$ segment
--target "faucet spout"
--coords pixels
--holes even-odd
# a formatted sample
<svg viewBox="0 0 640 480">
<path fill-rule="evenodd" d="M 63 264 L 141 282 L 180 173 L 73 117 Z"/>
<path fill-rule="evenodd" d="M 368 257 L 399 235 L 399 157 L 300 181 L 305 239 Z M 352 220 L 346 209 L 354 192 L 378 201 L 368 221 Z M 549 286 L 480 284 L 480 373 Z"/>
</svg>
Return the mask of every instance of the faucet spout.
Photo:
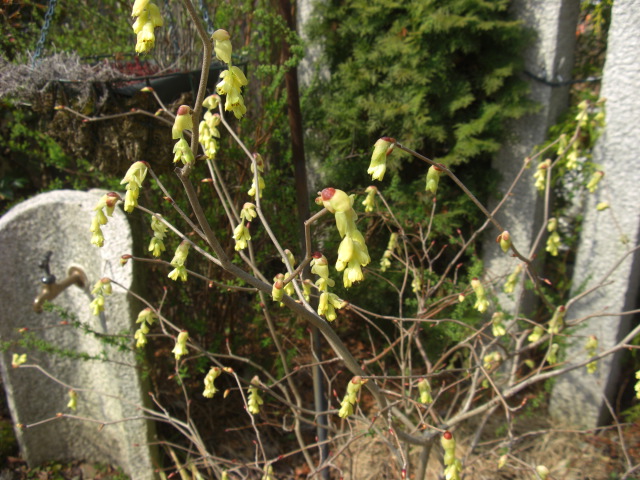
<svg viewBox="0 0 640 480">
<path fill-rule="evenodd" d="M 81 288 L 85 288 L 88 282 L 85 274 L 81 268 L 77 267 L 70 267 L 66 278 L 58 283 L 54 281 L 50 283 L 43 283 L 41 293 L 36 298 L 33 303 L 33 310 L 37 313 L 41 313 L 43 309 L 43 305 L 45 301 L 49 301 L 55 299 L 59 294 L 70 286 L 75 285 Z"/>
</svg>

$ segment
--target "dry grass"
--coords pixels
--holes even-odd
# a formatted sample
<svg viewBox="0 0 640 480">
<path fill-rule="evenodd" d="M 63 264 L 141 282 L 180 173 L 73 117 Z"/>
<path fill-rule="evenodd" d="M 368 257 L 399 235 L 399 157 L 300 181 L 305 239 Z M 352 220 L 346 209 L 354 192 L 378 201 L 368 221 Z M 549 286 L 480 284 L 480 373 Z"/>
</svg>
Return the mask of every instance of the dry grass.
<svg viewBox="0 0 640 480">
<path fill-rule="evenodd" d="M 520 419 L 514 427 L 514 440 L 506 465 L 498 470 L 499 457 L 505 452 L 503 425 L 502 419 L 497 417 L 487 422 L 482 439 L 470 454 L 470 446 L 476 431 L 470 425 L 455 432 L 458 443 L 458 455 L 464 462 L 463 479 L 482 480 L 510 480 L 523 479 L 532 480 L 538 478 L 533 471 L 536 465 L 546 465 L 550 471 L 549 480 L 605 480 L 621 478 L 628 468 L 620 443 L 620 438 L 615 428 L 608 428 L 595 432 L 578 431 L 553 425 L 545 415 Z M 341 468 L 344 480 L 376 480 L 401 478 L 398 463 L 387 443 L 382 438 L 365 436 L 352 442 L 349 447 L 335 463 Z M 640 422 L 623 427 L 624 443 L 632 465 L 640 461 Z M 442 448 L 437 444 L 431 453 L 426 479 L 430 480 L 443 479 Z M 410 451 L 411 465 L 418 465 L 419 450 Z M 409 471 L 408 478 L 415 479 L 415 471 Z M 640 478 L 640 470 L 637 476 L 631 474 L 628 478 Z M 500 439 L 495 432 L 501 432 Z"/>
</svg>

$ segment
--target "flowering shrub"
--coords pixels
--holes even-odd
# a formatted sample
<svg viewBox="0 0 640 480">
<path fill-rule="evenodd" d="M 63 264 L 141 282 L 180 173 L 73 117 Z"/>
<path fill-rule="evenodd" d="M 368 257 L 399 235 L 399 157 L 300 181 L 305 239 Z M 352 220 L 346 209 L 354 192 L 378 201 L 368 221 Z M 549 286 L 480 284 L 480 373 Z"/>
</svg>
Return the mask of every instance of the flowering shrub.
<svg viewBox="0 0 640 480">
<path fill-rule="evenodd" d="M 312 472 L 327 478 L 333 468 L 342 476 L 341 459 L 359 436 L 371 434 L 384 439 L 400 477 L 424 478 L 431 449 L 439 443 L 445 453 L 441 470 L 446 479 L 461 479 L 467 466 L 457 450 L 454 431 L 471 418 L 490 415 L 502 408 L 508 430 L 518 409 L 514 398 L 531 386 L 575 368 L 583 368 L 586 375 L 596 371 L 599 359 L 623 348 L 629 337 L 605 352 L 591 336 L 585 343 L 585 354 L 574 367 L 564 363 L 558 341 L 577 335 L 569 329 L 581 323 L 566 316 L 576 298 L 555 302 L 545 291 L 533 261 L 542 248 L 525 255 L 509 232 L 444 163 L 437 162 L 402 144 L 400 138 L 382 137 L 372 145 L 368 172 L 375 183 L 383 180 L 391 152 L 401 152 L 424 164 L 421 180 L 424 192 L 432 198 L 433 208 L 411 226 L 400 222 L 379 183 L 366 189 L 363 202 L 348 192 L 349 185 L 328 186 L 318 193 L 315 212 L 305 223 L 305 249 L 283 244 L 271 227 L 270 217 L 288 215 L 269 203 L 272 186 L 262 176 L 269 167 L 258 152 L 251 152 L 227 117 L 229 111 L 239 122 L 247 111 L 244 96 L 251 78 L 232 65 L 232 35 L 224 29 L 207 36 L 189 0 L 183 1 L 199 30 L 204 50 L 201 87 L 193 106 L 183 105 L 175 112 L 170 141 L 174 141 L 176 172 L 188 201 L 189 212 L 183 211 L 147 162 L 135 161 L 124 176 L 125 198 L 112 192 L 99 200 L 90 230 L 96 248 L 109 241 L 100 230 L 119 201 L 127 213 L 138 210 L 151 217 L 152 237 L 148 248 L 158 265 L 165 265 L 177 289 L 182 282 L 206 281 L 209 287 L 248 295 L 257 306 L 277 350 L 282 371 L 278 373 L 233 351 L 213 351 L 200 345 L 197 334 L 171 322 L 162 309 L 162 301 L 149 300 L 136 319 L 137 330 L 130 335 L 136 346 L 172 358 L 178 380 L 189 365 L 204 364 L 197 391 L 183 385 L 186 402 L 229 402 L 227 407 L 244 413 L 256 445 L 253 458 L 234 459 L 214 454 L 199 434 L 189 410 L 165 418 L 195 446 L 192 468 L 220 478 L 277 477 L 279 461 L 297 454 Z M 433 244 L 430 235 L 441 183 L 449 182 L 474 204 L 486 222 L 467 239 L 462 235 L 447 253 L 446 266 L 434 266 L 446 249 Z M 522 173 L 537 162 L 534 174 L 517 176 L 549 193 L 552 172 L 573 169 L 571 153 L 582 129 L 601 126 L 601 102 L 581 107 L 574 137 L 565 141 L 562 151 L 544 149 L 522 163 Z M 325 363 L 309 345 L 308 359 L 294 365 L 282 346 L 285 341 L 272 315 L 279 311 L 321 332 L 334 357 Z M 479 265 L 464 266 L 460 260 L 482 231 L 492 227 L 498 234 L 495 247 L 514 258 L 514 271 L 506 278 L 486 279 Z M 228 190 L 247 191 L 231 177 L 218 174 L 219 139 L 228 134 L 238 144 L 252 173 L 249 190 L 239 202 Z M 394 315 L 380 314 L 349 301 L 349 291 L 370 282 L 386 282 L 395 294 L 384 299 L 397 311 Z M 140 192 L 152 178 L 184 224 L 182 228 L 141 202 Z M 293 451 L 273 453 L 266 448 L 261 433 L 267 424 L 278 424 L 293 432 L 298 445 Z M 204 183 L 211 183 L 226 217 L 208 219 L 202 204 L 205 199 L 192 180 L 205 175 Z M 144 50 L 154 47 L 149 35 L 164 22 L 152 20 L 153 2 L 136 0 L 133 15 L 150 24 L 138 42 Z M 327 404 L 324 408 L 306 406 L 302 393 L 303 376 L 315 369 L 325 389 L 315 389 Z M 340 328 L 348 320 L 371 338 L 366 353 L 357 358 Z M 510 432 L 487 453 L 499 456 L 498 467 L 524 462 L 516 457 Z M 212 96 L 205 93 L 206 77 L 212 54 L 229 66 Z M 530 318 L 520 310 L 526 279 L 544 306 L 544 313 Z M 268 251 L 279 261 L 263 264 L 257 261 L 252 232 L 260 227 L 269 239 Z M 550 233 L 545 251 L 555 256 L 563 239 L 553 236 L 558 224 L 547 214 L 539 234 Z M 108 307 L 109 279 L 101 279 L 94 288 L 93 310 L 96 315 Z M 453 332 L 439 349 L 425 348 L 432 326 L 443 324 Z M 376 221 L 388 245 L 379 258 L 371 255 L 368 245 Z M 324 237 L 336 234 L 331 224 L 321 219 L 332 213 L 340 243 L 336 251 L 324 248 Z M 495 292 L 516 293 L 514 311 L 503 311 Z M 157 336 L 173 339 L 172 356 L 156 348 Z M 171 260 L 163 259 L 167 237 L 180 240 Z M 206 262 L 214 273 L 211 279 L 189 269 L 198 262 Z M 606 181 L 598 170 L 584 185 L 590 192 Z M 525 464 L 528 471 L 543 478 L 550 474 L 547 466 Z M 217 232 L 224 227 L 236 248 L 224 248 Z M 305 424 L 317 427 L 318 437 L 312 440 L 302 432 Z M 452 318 L 458 308 L 473 316 L 467 322 Z M 235 373 L 232 361 L 251 366 L 251 372 Z M 409 445 L 421 451 L 420 461 L 407 455 Z M 344 372 L 330 372 L 330 363 L 338 363 Z M 146 260 L 126 254 L 122 262 Z M 69 408 L 75 408 L 78 399 L 72 396 Z M 342 272 L 342 288 L 334 279 Z M 22 359 L 16 356 L 15 367 L 21 368 Z"/>
</svg>

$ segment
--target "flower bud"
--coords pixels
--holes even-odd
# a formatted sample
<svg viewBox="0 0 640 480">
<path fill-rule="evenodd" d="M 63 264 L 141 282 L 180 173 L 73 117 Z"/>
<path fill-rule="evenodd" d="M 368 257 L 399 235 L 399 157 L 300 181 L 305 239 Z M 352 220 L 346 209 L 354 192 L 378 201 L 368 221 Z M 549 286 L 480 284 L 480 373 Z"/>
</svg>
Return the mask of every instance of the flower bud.
<svg viewBox="0 0 640 480">
<path fill-rule="evenodd" d="M 186 342 L 187 343 L 189 336 L 187 331 L 184 330 L 179 333 L 177 338 L 176 343 L 172 352 L 175 356 L 175 359 L 178 360 L 183 356 L 188 353 Z"/>
<path fill-rule="evenodd" d="M 184 130 L 188 130 L 192 131 L 193 129 L 192 111 L 190 107 L 186 105 L 181 105 L 178 109 L 177 113 L 172 130 L 172 138 L 177 139 L 181 138 Z"/>
<path fill-rule="evenodd" d="M 424 404 L 429 404 L 433 402 L 433 399 L 431 395 L 431 386 L 426 378 L 421 378 L 418 382 L 417 386 L 420 394 L 420 402 Z"/>
<path fill-rule="evenodd" d="M 545 480 L 548 478 L 549 474 L 549 470 L 546 466 L 542 465 L 538 465 L 537 467 L 536 465 L 536 472 L 539 476 L 541 480 Z"/>
<path fill-rule="evenodd" d="M 509 232 L 505 230 L 496 238 L 496 243 L 497 241 L 500 245 L 500 246 L 504 253 L 507 253 L 511 246 L 511 240 Z"/>
<path fill-rule="evenodd" d="M 440 177 L 444 171 L 437 166 L 433 165 L 428 169 L 426 180 L 426 185 L 425 190 L 430 193 L 434 195 L 437 193 L 438 186 Z"/>
<path fill-rule="evenodd" d="M 27 362 L 27 355 L 26 353 L 21 355 L 14 353 L 12 357 L 12 362 L 11 364 L 13 368 L 17 368 L 21 365 Z"/>
<path fill-rule="evenodd" d="M 230 65 L 231 61 L 232 47 L 229 34 L 225 29 L 220 29 L 215 31 L 212 35 L 212 39 L 214 40 L 214 48 L 216 56 L 219 60 Z"/>
<path fill-rule="evenodd" d="M 205 388 L 203 394 L 204 397 L 209 398 L 213 398 L 214 394 L 218 391 L 214 385 L 215 379 L 222 373 L 222 369 L 218 367 L 211 367 L 211 368 L 205 377 L 204 382 Z"/>
<path fill-rule="evenodd" d="M 282 281 L 278 280 L 274 282 L 272 289 L 272 297 L 273 301 L 282 301 L 282 300 L 284 296 L 284 285 Z"/>
<path fill-rule="evenodd" d="M 78 396 L 76 391 L 71 389 L 68 391 L 69 401 L 67 405 L 68 408 L 75 412 L 77 409 L 77 398 Z"/>
<path fill-rule="evenodd" d="M 343 213 L 352 209 L 352 202 L 350 197 L 343 191 L 329 187 L 322 190 L 321 197 L 325 208 L 332 213 L 338 212 Z"/>
<path fill-rule="evenodd" d="M 205 98 L 203 102 L 203 107 L 208 109 L 209 110 L 217 109 L 220 101 L 220 97 L 216 94 L 212 94 Z"/>
<path fill-rule="evenodd" d="M 596 171 L 591 178 L 586 187 L 589 191 L 590 193 L 594 193 L 599 183 L 603 177 L 605 172 L 601 171 Z"/>
<path fill-rule="evenodd" d="M 371 159 L 370 165 L 367 171 L 367 173 L 372 175 L 372 179 L 382 181 L 383 178 L 386 171 L 386 160 L 388 155 L 393 151 L 395 144 L 395 139 L 388 137 L 379 138 L 374 145 L 374 150 Z"/>
</svg>

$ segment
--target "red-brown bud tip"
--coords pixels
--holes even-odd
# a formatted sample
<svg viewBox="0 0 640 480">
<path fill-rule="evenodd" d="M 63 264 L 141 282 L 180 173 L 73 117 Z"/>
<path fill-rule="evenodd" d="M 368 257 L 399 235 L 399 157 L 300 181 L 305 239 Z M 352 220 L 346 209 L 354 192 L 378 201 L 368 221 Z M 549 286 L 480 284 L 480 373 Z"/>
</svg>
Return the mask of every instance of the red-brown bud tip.
<svg viewBox="0 0 640 480">
<path fill-rule="evenodd" d="M 316 259 L 320 259 L 323 255 L 321 252 L 317 251 L 315 252 L 314 252 L 312 256 Z"/>
<path fill-rule="evenodd" d="M 443 435 L 443 436 L 446 440 L 450 440 L 452 439 L 452 435 L 450 431 L 445 431 Z"/>
<path fill-rule="evenodd" d="M 563 305 L 562 305 L 558 307 L 558 309 L 560 312 L 564 312 L 566 309 L 567 308 Z"/>
<path fill-rule="evenodd" d="M 191 113 L 191 109 L 189 106 L 185 105 L 181 105 L 178 109 L 177 111 L 177 115 L 187 115 Z"/>
<path fill-rule="evenodd" d="M 321 195 L 322 200 L 324 201 L 328 201 L 333 197 L 335 193 L 335 189 L 330 187 L 322 190 Z"/>
<path fill-rule="evenodd" d="M 274 283 L 274 287 L 279 290 L 283 288 L 283 286 L 284 286 L 282 281 L 279 280 Z"/>
<path fill-rule="evenodd" d="M 396 140 L 395 138 L 384 136 L 386 137 L 381 137 L 382 140 L 388 142 L 396 144 Z"/>
</svg>

